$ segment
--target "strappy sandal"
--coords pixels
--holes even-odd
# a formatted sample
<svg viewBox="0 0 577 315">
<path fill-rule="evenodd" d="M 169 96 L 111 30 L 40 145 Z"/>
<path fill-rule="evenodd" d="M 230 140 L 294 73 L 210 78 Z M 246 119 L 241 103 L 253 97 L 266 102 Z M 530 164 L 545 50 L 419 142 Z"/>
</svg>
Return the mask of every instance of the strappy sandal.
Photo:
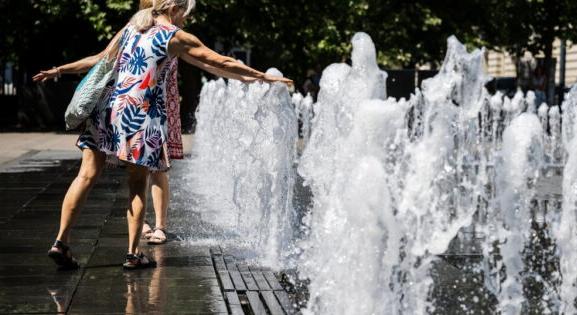
<svg viewBox="0 0 577 315">
<path fill-rule="evenodd" d="M 71 270 L 79 268 L 79 265 L 75 258 L 71 255 L 69 246 L 65 245 L 62 241 L 57 240 L 52 247 L 48 252 L 48 256 L 58 265 L 60 269 L 65 270 Z"/>
<path fill-rule="evenodd" d="M 150 239 L 154 231 L 151 227 L 150 223 L 149 222 L 145 220 L 143 226 L 141 236 L 142 239 Z"/>
<path fill-rule="evenodd" d="M 166 243 L 167 241 L 167 234 L 165 230 L 160 228 L 155 228 L 153 233 L 149 239 L 148 242 L 149 245 L 161 245 Z M 156 232 L 161 232 L 159 233 Z"/>
<path fill-rule="evenodd" d="M 123 264 L 123 268 L 126 270 L 132 270 L 150 268 L 155 268 L 158 264 L 153 260 L 147 257 L 142 253 L 141 253 L 137 255 L 133 254 L 127 254 L 125 263 Z"/>
</svg>

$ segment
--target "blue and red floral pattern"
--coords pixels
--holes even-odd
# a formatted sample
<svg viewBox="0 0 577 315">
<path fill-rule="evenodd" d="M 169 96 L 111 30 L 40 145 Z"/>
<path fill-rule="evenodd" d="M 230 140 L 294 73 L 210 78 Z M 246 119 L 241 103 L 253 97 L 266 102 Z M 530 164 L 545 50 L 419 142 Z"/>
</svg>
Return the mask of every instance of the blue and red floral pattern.
<svg viewBox="0 0 577 315">
<path fill-rule="evenodd" d="M 125 29 L 120 41 L 120 48 L 115 67 L 118 76 L 115 85 L 111 86 L 110 96 L 100 103 L 87 121 L 85 130 L 81 135 L 77 144 L 81 149 L 89 148 L 101 151 L 112 157 L 112 161 L 123 161 L 146 167 L 154 171 L 164 171 L 170 167 L 168 152 L 167 100 L 168 90 L 174 90 L 167 84 L 176 84 L 175 80 L 169 80 L 170 75 L 175 75 L 174 60 L 168 54 L 168 42 L 179 29 L 172 25 L 156 25 L 146 32 L 142 34 L 129 24 Z"/>
</svg>

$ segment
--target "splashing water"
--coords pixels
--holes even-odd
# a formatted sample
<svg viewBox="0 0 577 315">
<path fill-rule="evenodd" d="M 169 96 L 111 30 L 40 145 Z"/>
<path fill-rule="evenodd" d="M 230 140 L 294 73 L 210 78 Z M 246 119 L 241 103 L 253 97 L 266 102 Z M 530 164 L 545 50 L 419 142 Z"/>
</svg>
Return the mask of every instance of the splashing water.
<svg viewBox="0 0 577 315">
<path fill-rule="evenodd" d="M 199 198 L 202 219 L 219 228 L 221 235 L 252 250 L 259 263 L 276 268 L 297 267 L 300 278 L 309 280 L 308 291 L 310 295 L 304 314 L 411 314 L 438 313 L 434 292 L 436 267 L 443 256 L 479 254 L 481 262 L 471 270 L 484 275 L 482 284 L 497 301 L 495 312 L 521 314 L 527 310 L 526 283 L 531 280 L 543 286 L 541 311 L 574 313 L 577 274 L 574 232 L 577 228 L 577 153 L 574 136 L 577 132 L 577 88 L 572 90 L 562 108 L 545 104 L 536 104 L 535 93 L 518 91 L 511 99 L 499 92 L 491 97 L 484 87 L 489 78 L 484 71 L 484 50 L 468 51 L 455 37 L 449 38 L 446 57 L 438 75 L 423 82 L 422 90 L 416 90 L 409 100 L 386 98 L 386 73 L 378 68 L 374 43 L 366 33 L 357 33 L 352 40 L 352 65 L 332 64 L 323 71 L 317 103 L 299 94 L 290 97 L 285 86 L 254 83 L 248 86 L 235 81 L 211 81 L 203 87 L 188 188 Z M 533 255 L 534 221 L 550 222 L 544 228 L 556 244 L 560 266 L 558 274 L 546 280 L 527 257 Z M 304 237 L 295 229 L 301 223 L 293 205 L 298 117 L 302 120 L 302 135 L 305 148 L 298 163 L 298 172 L 312 193 L 311 207 L 302 221 Z M 562 211 L 558 214 L 538 198 L 538 182 L 551 174 L 544 169 L 562 166 L 566 160 Z M 474 313 L 474 306 L 462 305 L 463 313 Z M 301 253 L 296 261 L 286 262 L 293 253 Z"/>
<path fill-rule="evenodd" d="M 299 93 L 295 93 L 292 97 L 292 102 L 295 107 L 297 117 L 299 117 L 302 124 L 301 130 L 301 134 L 303 139 L 303 147 L 306 146 L 310 137 L 311 127 L 311 123 L 313 112 L 312 113 L 313 99 L 309 93 L 305 98 Z"/>
<path fill-rule="evenodd" d="M 192 191 L 199 195 L 201 200 L 199 206 L 203 220 L 223 229 L 223 233 L 239 244 L 243 244 L 255 252 L 256 257 L 262 264 L 277 268 L 284 258 L 283 253 L 288 253 L 293 238 L 292 233 L 295 217 L 292 199 L 295 177 L 294 164 L 296 157 L 297 126 L 296 117 L 287 88 L 281 84 L 271 84 L 255 83 L 248 85 L 232 80 L 227 84 L 222 80 L 208 82 L 202 89 L 197 117 L 198 124 L 195 139 L 190 182 Z M 278 70 L 272 69 L 267 72 L 274 75 L 282 75 Z"/>
<path fill-rule="evenodd" d="M 577 261 L 577 237 L 574 236 L 577 229 L 577 145 L 575 136 L 577 133 L 577 125 L 575 119 L 577 116 L 577 86 L 574 86 L 571 90 L 566 101 L 563 105 L 563 120 L 564 126 L 563 141 L 568 155 L 566 164 L 564 169 L 563 186 L 563 198 L 562 213 L 553 224 L 553 233 L 556 239 L 560 258 L 560 270 L 562 277 L 562 283 L 560 287 L 561 307 L 561 311 L 565 314 L 576 314 L 577 310 L 574 303 L 577 296 L 577 290 L 576 286 L 577 276 L 577 268 L 575 264 Z M 559 115 L 555 111 L 553 115 Z"/>
<path fill-rule="evenodd" d="M 422 313 L 433 307 L 427 301 L 432 281 L 430 269 L 437 255 L 443 253 L 459 230 L 470 224 L 476 205 L 478 187 L 468 179 L 463 163 L 466 157 L 475 155 L 474 133 L 468 129 L 482 107 L 486 77 L 482 75 L 483 51 L 479 50 L 469 54 L 456 39 L 450 38 L 447 57 L 439 75 L 423 83 L 423 92 L 417 92 L 408 102 L 382 101 L 378 93 L 367 93 L 365 89 L 356 94 L 355 84 L 370 87 L 380 85 L 377 77 L 364 76 L 359 81 L 358 69 L 371 68 L 366 64 L 374 55 L 373 43 L 353 41 L 353 65 L 349 72 L 339 70 L 344 66 L 334 65 L 323 72 L 322 82 L 330 89 L 321 88 L 311 140 L 301 159 L 300 173 L 310 184 L 316 199 L 309 219 L 310 237 L 302 244 L 305 251 L 299 271 L 311 280 L 309 310 L 321 314 L 350 314 L 351 310 L 336 301 L 346 301 L 357 307 L 362 304 L 364 308 L 359 314 L 385 313 L 384 305 L 389 313 L 396 314 L 407 311 Z M 336 288 L 359 279 L 364 283 L 363 287 L 345 292 Z M 362 280 L 368 269 L 377 281 L 373 282 Z M 408 126 L 406 116 L 411 111 L 412 123 Z M 372 186 L 375 182 L 384 184 L 378 190 Z M 358 235 L 369 234 L 363 242 Z M 346 131 L 350 119 L 353 127 Z"/>
<path fill-rule="evenodd" d="M 495 207 L 490 215 L 489 221 L 493 228 L 487 231 L 490 242 L 485 243 L 487 253 L 494 242 L 499 242 L 502 259 L 500 266 L 505 266 L 506 274 L 504 279 L 496 277 L 499 282 L 490 286 L 499 288 L 495 293 L 499 296 L 500 308 L 505 314 L 520 314 L 523 303 L 523 278 L 521 274 L 525 269 L 522 252 L 530 237 L 531 215 L 531 202 L 535 195 L 535 187 L 544 161 L 543 142 L 543 132 L 541 123 L 536 115 L 531 113 L 523 113 L 516 117 L 503 133 L 503 147 L 500 158 L 496 166 L 496 186 L 497 194 Z"/>
<path fill-rule="evenodd" d="M 469 250 L 479 241 L 487 263 L 496 259 L 495 244 L 501 253 L 497 264 L 485 268 L 485 285 L 499 300 L 498 310 L 506 314 L 519 314 L 523 298 L 523 272 L 530 270 L 521 256 L 530 238 L 532 203 L 545 155 L 543 142 L 546 136 L 552 147 L 558 147 L 559 120 L 554 108 L 541 107 L 539 120 L 534 94 L 518 91 L 512 100 L 499 93 L 491 97 L 484 87 L 489 78 L 484 71 L 484 50 L 469 52 L 453 37 L 448 40 L 447 56 L 438 75 L 424 82 L 422 91 L 417 90 L 409 101 L 383 100 L 383 96 L 357 89 L 354 84 L 372 87 L 379 85 L 376 76 L 359 76 L 355 69 L 372 68 L 362 64 L 372 58 L 374 45 L 353 41 L 353 68 L 338 64 L 329 66 L 324 72 L 312 127 L 311 139 L 300 161 L 299 172 L 314 193 L 314 203 L 306 222 L 310 234 L 301 244 L 304 251 L 299 267 L 301 276 L 310 280 L 307 312 L 320 314 L 416 314 L 435 312 L 432 271 L 439 256 L 454 251 L 452 241 L 465 235 L 485 235 L 479 240 L 461 240 Z M 543 131 L 542 122 L 550 124 L 551 136 Z M 554 293 L 547 292 L 544 299 L 555 299 Z M 506 278 L 500 276 L 500 269 L 505 271 Z M 553 161 L 555 154 L 551 151 L 549 160 Z"/>
</svg>

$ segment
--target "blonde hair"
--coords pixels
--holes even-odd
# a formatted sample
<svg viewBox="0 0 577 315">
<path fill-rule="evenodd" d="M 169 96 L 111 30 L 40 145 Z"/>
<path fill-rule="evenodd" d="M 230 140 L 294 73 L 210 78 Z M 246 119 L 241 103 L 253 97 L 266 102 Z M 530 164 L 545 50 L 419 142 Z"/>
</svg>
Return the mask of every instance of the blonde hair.
<svg viewBox="0 0 577 315">
<path fill-rule="evenodd" d="M 139 10 L 143 10 L 144 9 L 153 7 L 153 0 L 140 0 L 139 6 Z"/>
<path fill-rule="evenodd" d="M 153 26 L 155 22 L 154 17 L 168 12 L 171 8 L 176 7 L 184 9 L 184 16 L 188 16 L 194 8 L 196 4 L 196 0 L 140 0 L 140 6 L 141 10 L 139 11 L 131 18 L 130 22 L 139 32 L 145 32 Z"/>
</svg>

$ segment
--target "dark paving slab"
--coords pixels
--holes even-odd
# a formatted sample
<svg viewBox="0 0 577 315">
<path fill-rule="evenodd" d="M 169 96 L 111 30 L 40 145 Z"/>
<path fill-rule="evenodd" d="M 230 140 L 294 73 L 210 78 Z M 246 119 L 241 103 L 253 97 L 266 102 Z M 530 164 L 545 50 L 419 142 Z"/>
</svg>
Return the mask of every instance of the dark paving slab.
<svg viewBox="0 0 577 315">
<path fill-rule="evenodd" d="M 0 296 L 0 313 L 5 314 L 13 314 L 17 313 L 26 314 L 33 314 L 60 313 L 64 313 L 71 300 L 75 290 L 74 286 L 67 287 L 63 286 L 52 288 L 43 285 L 29 288 L 25 288 L 21 290 L 12 290 L 8 295 L 3 292 Z"/>
<path fill-rule="evenodd" d="M 72 251 L 81 264 L 81 269 L 73 271 L 58 271 L 52 261 L 46 257 L 46 253 L 53 241 L 58 229 L 61 202 L 79 167 L 78 155 L 74 153 L 42 151 L 29 154 L 23 158 L 0 167 L 0 314 L 53 314 L 57 313 L 80 314 L 229 314 L 232 309 L 235 314 L 252 312 L 248 304 L 230 306 L 216 272 L 210 248 L 205 246 L 195 246 L 179 241 L 182 237 L 170 233 L 168 243 L 162 246 L 142 246 L 144 252 L 158 261 L 158 267 L 153 269 L 125 272 L 122 268 L 127 245 L 127 229 L 126 220 L 127 188 L 125 184 L 125 171 L 121 168 L 106 169 L 102 177 L 94 188 L 72 232 Z M 170 210 L 169 214 L 180 216 L 182 212 Z"/>
</svg>

